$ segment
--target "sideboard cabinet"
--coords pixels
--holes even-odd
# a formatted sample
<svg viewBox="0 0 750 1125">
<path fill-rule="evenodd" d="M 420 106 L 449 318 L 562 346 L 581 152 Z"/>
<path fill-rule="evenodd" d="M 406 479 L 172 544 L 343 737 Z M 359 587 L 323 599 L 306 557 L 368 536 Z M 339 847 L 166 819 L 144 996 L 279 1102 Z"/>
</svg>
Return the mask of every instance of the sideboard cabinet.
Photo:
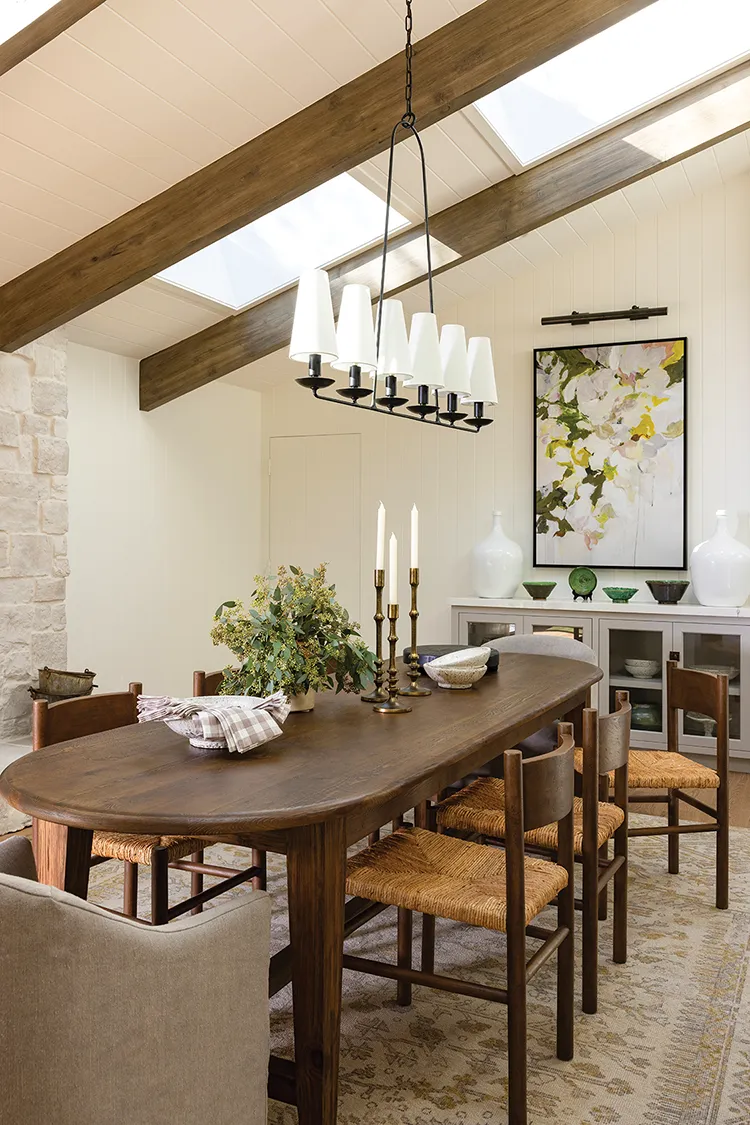
<svg viewBox="0 0 750 1125">
<path fill-rule="evenodd" d="M 724 610 L 693 605 L 664 606 L 653 603 L 616 604 L 607 602 L 535 601 L 528 599 L 455 599 L 451 602 L 453 643 L 476 645 L 516 633 L 552 632 L 570 637 L 593 647 L 604 675 L 595 692 L 594 704 L 605 714 L 615 708 L 615 691 L 628 688 L 634 709 L 632 745 L 643 748 L 666 749 L 666 694 L 664 688 L 666 662 L 674 652 L 684 667 L 726 672 L 729 677 L 730 755 L 750 760 L 750 609 Z M 688 710 L 680 715 L 681 747 L 689 753 L 712 754 L 712 720 Z M 648 675 L 634 676 L 627 670 L 626 661 L 650 661 Z"/>
</svg>

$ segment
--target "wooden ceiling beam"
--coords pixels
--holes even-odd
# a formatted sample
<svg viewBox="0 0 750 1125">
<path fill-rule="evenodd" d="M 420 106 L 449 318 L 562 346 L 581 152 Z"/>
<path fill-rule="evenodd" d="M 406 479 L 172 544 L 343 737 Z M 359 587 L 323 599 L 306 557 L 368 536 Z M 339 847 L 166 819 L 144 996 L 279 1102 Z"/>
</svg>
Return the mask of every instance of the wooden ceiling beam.
<svg viewBox="0 0 750 1125">
<path fill-rule="evenodd" d="M 47 44 L 106 1 L 104 0 L 59 0 L 54 6 L 0 45 L 0 77 Z"/>
<path fill-rule="evenodd" d="M 9 352 L 111 298 L 226 235 L 385 150 L 394 124 L 403 112 L 403 54 L 398 54 L 202 169 L 0 287 L 0 348 Z M 421 128 L 429 126 L 577 43 L 653 2 L 648 0 L 488 0 L 414 44 L 414 109 Z"/>
<path fill-rule="evenodd" d="M 750 62 L 745 62 L 516 176 L 507 179 L 430 217 L 436 274 L 493 249 L 750 127 Z M 150 410 L 282 348 L 290 338 L 296 285 L 260 303 L 142 360 L 140 367 L 140 408 Z M 415 240 L 423 239 L 422 228 L 412 228 L 395 235 L 390 243 L 387 291 L 389 296 L 424 280 L 424 257 Z M 380 246 L 365 250 L 329 270 L 335 309 L 345 282 L 362 280 L 378 292 Z"/>
</svg>

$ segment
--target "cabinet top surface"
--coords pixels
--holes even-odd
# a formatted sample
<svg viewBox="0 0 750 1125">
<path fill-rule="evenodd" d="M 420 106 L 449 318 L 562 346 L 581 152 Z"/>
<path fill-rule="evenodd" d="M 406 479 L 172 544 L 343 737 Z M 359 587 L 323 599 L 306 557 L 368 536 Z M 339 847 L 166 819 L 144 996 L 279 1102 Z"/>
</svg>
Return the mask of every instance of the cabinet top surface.
<svg viewBox="0 0 750 1125">
<path fill-rule="evenodd" d="M 750 620 L 750 606 L 737 608 L 711 607 L 681 602 L 675 605 L 665 605 L 650 601 L 632 601 L 628 603 L 615 603 L 603 598 L 596 598 L 590 602 L 574 601 L 570 598 L 541 601 L 528 598 L 496 599 L 475 597 L 466 598 L 451 598 L 450 605 L 454 608 L 470 608 L 476 610 L 486 610 L 499 609 L 519 611 L 525 613 L 575 613 L 588 616 L 593 614 L 672 617 L 706 617 L 724 619 L 739 619 Z"/>
</svg>

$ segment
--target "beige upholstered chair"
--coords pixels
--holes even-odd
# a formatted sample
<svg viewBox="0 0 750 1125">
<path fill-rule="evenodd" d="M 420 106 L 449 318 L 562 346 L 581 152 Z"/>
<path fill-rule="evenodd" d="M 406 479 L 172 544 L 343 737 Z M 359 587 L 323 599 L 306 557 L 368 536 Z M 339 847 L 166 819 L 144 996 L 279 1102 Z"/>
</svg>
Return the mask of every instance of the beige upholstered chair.
<svg viewBox="0 0 750 1125">
<path fill-rule="evenodd" d="M 37 883 L 31 846 L 26 838 L 13 838 L 0 845 L 0 1046 L 3 1062 L 3 1094 L 0 1103 L 0 1125 L 166 1125 L 265 1125 L 269 1050 L 268 997 L 270 901 L 266 894 L 249 892 L 212 910 L 158 929 L 109 912 L 70 895 Z"/>
</svg>

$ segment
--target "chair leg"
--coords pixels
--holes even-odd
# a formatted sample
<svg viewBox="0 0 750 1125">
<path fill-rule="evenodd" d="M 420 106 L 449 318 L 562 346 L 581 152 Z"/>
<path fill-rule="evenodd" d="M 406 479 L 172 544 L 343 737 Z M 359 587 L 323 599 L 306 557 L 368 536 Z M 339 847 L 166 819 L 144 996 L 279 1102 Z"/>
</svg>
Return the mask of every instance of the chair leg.
<svg viewBox="0 0 750 1125">
<path fill-rule="evenodd" d="M 196 872 L 191 872 L 191 897 L 201 894 L 204 887 L 204 882 L 203 875 Z M 204 863 L 204 850 L 202 849 L 191 855 L 192 862 L 199 863 Z M 191 909 L 190 914 L 195 915 L 202 913 L 204 905 L 200 904 Z"/>
<path fill-rule="evenodd" d="M 596 1013 L 598 1001 L 598 955 L 599 933 L 599 911 L 600 897 L 597 892 L 598 872 L 598 852 L 594 852 L 592 857 L 583 856 L 582 946 L 582 1008 L 585 1013 L 591 1014 Z"/>
<path fill-rule="evenodd" d="M 261 873 L 250 881 L 254 890 L 266 891 L 267 887 L 267 853 L 259 849 L 251 849 L 251 860 L 252 866 L 260 868 Z"/>
<path fill-rule="evenodd" d="M 728 788 L 724 782 L 717 791 L 716 804 L 719 827 L 716 836 L 716 908 L 721 909 L 728 909 L 729 901 L 729 827 Z"/>
<path fill-rule="evenodd" d="M 679 833 L 670 833 L 668 837 L 668 872 L 671 874 L 679 874 Z M 679 800 L 676 795 L 674 790 L 668 790 L 668 825 L 676 827 L 679 823 Z"/>
<path fill-rule="evenodd" d="M 421 971 L 429 973 L 434 973 L 435 954 L 435 930 L 436 920 L 434 915 L 422 914 L 422 921 Z"/>
<path fill-rule="evenodd" d="M 367 836 L 368 846 L 371 846 L 379 841 L 380 837 L 380 829 L 375 830 Z"/>
<path fill-rule="evenodd" d="M 167 847 L 156 847 L 152 853 L 151 872 L 152 885 L 151 889 L 152 909 L 152 925 L 165 925 L 168 921 L 168 890 L 169 852 Z"/>
<path fill-rule="evenodd" d="M 508 934 L 507 986 L 508 999 L 508 1125 L 527 1125 L 527 1008 L 526 985 L 525 942 L 521 940 L 517 949 L 512 948 L 515 944 Z M 558 952 L 559 959 L 563 947 Z"/>
<path fill-rule="evenodd" d="M 397 965 L 402 968 L 412 968 L 412 926 L 413 916 L 410 910 L 398 907 L 398 932 Z M 412 985 L 409 981 L 398 980 L 397 985 L 397 1003 L 402 1006 L 409 1006 L 411 1002 Z"/>
<path fill-rule="evenodd" d="M 607 920 L 608 914 L 608 884 L 602 890 L 598 898 L 598 919 L 602 921 Z M 609 847 L 607 842 L 599 850 L 598 855 L 602 860 L 607 861 L 609 857 Z"/>
<path fill-rule="evenodd" d="M 138 906 L 138 865 L 129 861 L 124 861 L 124 888 L 123 911 L 126 916 L 136 918 Z"/>
<path fill-rule="evenodd" d="M 575 891 L 572 881 L 560 894 L 558 900 L 558 924 L 568 926 L 569 935 L 557 951 L 557 1058 L 568 1061 L 574 1057 L 575 953 Z M 592 901 L 592 914 L 596 918 L 595 897 Z M 594 985 L 596 988 L 596 977 L 594 973 Z M 596 992 L 593 1001 L 596 1003 Z"/>
</svg>

